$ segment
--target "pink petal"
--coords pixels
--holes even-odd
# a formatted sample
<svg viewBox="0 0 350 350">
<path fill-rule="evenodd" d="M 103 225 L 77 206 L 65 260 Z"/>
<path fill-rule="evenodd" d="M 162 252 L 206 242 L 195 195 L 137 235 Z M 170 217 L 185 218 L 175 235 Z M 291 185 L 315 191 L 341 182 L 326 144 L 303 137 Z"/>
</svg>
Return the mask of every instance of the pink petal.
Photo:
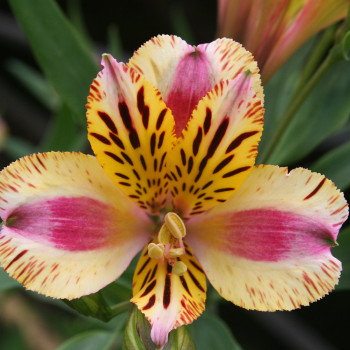
<svg viewBox="0 0 350 350">
<path fill-rule="evenodd" d="M 176 132 L 177 136 L 180 136 L 182 131 L 186 125 L 192 112 L 199 101 L 202 98 L 210 91 L 213 86 L 212 80 L 209 73 L 211 68 L 205 53 L 198 46 L 198 49 L 191 47 L 191 51 L 182 57 L 178 64 L 165 98 L 165 101 L 168 107 L 172 110 L 176 123 Z"/>
<path fill-rule="evenodd" d="M 221 81 L 234 79 L 241 73 L 248 71 L 252 72 L 253 88 L 259 98 L 263 99 L 263 95 L 257 66 L 251 54 L 239 44 L 229 39 L 220 39 L 208 44 L 202 44 L 195 47 L 188 44 L 178 37 L 161 35 L 151 39 L 138 50 L 129 61 L 129 65 L 142 75 L 160 91 L 167 106 L 171 109 L 175 119 L 177 136 L 180 136 L 194 109 L 201 99 L 216 85 Z"/>
<path fill-rule="evenodd" d="M 11 229 L 12 233 L 40 243 L 49 245 L 59 249 L 71 251 L 84 251 L 98 249 L 105 246 L 109 246 L 113 244 L 113 240 L 124 233 L 115 231 L 116 225 L 115 215 L 119 213 L 113 209 L 112 205 L 84 196 L 78 197 L 72 197 L 58 196 L 53 198 L 30 202 L 15 208 L 7 219 L 6 226 Z"/>
</svg>

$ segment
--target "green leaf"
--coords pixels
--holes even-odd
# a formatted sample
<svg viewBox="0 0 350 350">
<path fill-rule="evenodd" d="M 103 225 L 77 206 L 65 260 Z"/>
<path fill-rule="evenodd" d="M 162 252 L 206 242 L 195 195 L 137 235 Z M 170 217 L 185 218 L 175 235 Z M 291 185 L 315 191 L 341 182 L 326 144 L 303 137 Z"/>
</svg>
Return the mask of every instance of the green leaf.
<svg viewBox="0 0 350 350">
<path fill-rule="evenodd" d="M 343 54 L 343 58 L 348 61 L 350 60 L 350 31 L 348 31 L 344 36 L 342 40 L 342 46 Z"/>
<path fill-rule="evenodd" d="M 132 305 L 129 300 L 131 296 L 131 289 L 118 282 L 112 282 L 112 283 L 96 293 L 71 300 L 63 300 L 67 305 L 84 315 L 94 317 L 102 321 L 106 322 L 110 320 L 114 317 L 122 313 L 131 309 Z"/>
<path fill-rule="evenodd" d="M 315 58 L 315 49 L 320 54 L 324 48 L 323 46 L 328 47 L 329 41 L 328 33 L 331 37 L 335 32 L 327 30 L 327 36 L 317 36 L 301 48 L 277 73 L 265 88 L 265 106 L 266 110 L 264 130 L 259 150 L 258 162 L 286 165 L 298 161 L 306 156 L 322 142 L 343 126 L 349 118 L 350 102 L 346 93 L 349 89 L 349 82 L 350 66 L 349 62 L 342 62 L 332 65 L 332 60 L 326 59 L 316 73 L 302 85 L 300 84 L 307 74 L 304 67 L 308 65 L 309 60 Z M 287 110 L 290 106 L 294 107 L 299 104 L 294 102 L 300 99 L 301 107 L 292 116 L 292 121 L 288 123 L 286 118 L 294 108 Z M 312 86 L 311 95 L 307 94 L 307 86 Z M 283 129 L 283 133 L 276 135 L 276 129 Z M 310 84 L 310 80 L 317 82 L 315 86 Z M 300 97 L 308 95 L 305 101 Z M 319 81 L 316 76 L 322 77 Z M 312 71 L 315 67 L 309 67 Z M 293 103 L 290 102 L 293 96 Z"/>
<path fill-rule="evenodd" d="M 230 330 L 226 324 L 222 320 L 216 316 L 207 312 L 206 312 L 190 325 L 188 327 L 189 332 L 194 340 L 197 349 L 204 350 L 228 350 L 226 349 L 235 350 L 240 350 L 242 349 L 233 336 Z"/>
<path fill-rule="evenodd" d="M 115 336 L 112 332 L 109 332 L 100 330 L 98 331 L 91 331 L 80 334 L 70 339 L 61 345 L 57 350 L 108 350 L 112 344 Z"/>
<path fill-rule="evenodd" d="M 331 68 L 325 75 L 311 93 L 298 111 L 276 147 L 269 158 L 267 163 L 272 164 L 286 165 L 295 162 L 306 156 L 328 137 L 345 125 L 349 118 L 350 108 L 350 100 L 346 93 L 350 89 L 349 82 L 350 66 L 349 62 L 341 62 Z"/>
<path fill-rule="evenodd" d="M 135 305 L 130 314 L 126 327 L 123 340 L 122 349 L 125 350 L 133 349 L 134 350 L 154 350 L 155 346 L 150 337 L 151 327 L 149 323 L 142 313 L 138 309 Z"/>
<path fill-rule="evenodd" d="M 259 145 L 258 161 L 267 145 L 274 133 L 276 126 L 280 121 L 299 81 L 301 77 L 304 64 L 316 40 L 312 40 L 307 43 L 282 66 L 264 88 L 265 100 L 264 131 L 263 132 L 262 139 Z"/>
<path fill-rule="evenodd" d="M 116 349 L 120 347 L 122 339 L 122 332 L 125 326 L 126 319 L 126 315 L 119 315 L 116 320 L 113 331 L 100 330 L 96 330 L 82 333 L 75 336 L 68 340 L 60 346 L 57 350 L 105 350 Z"/>
<path fill-rule="evenodd" d="M 85 24 L 84 17 L 84 12 L 82 7 L 81 0 L 69 0 L 67 3 L 67 14 L 72 24 L 80 34 L 80 38 L 81 40 L 85 40 L 85 46 L 91 50 L 92 50 L 93 46 L 93 44 L 89 36 L 88 31 Z"/>
<path fill-rule="evenodd" d="M 85 106 L 90 84 L 97 72 L 97 68 L 92 58 L 92 54 L 86 46 L 84 41 L 76 30 L 65 17 L 55 1 L 51 0 L 8 0 L 16 17 L 28 39 L 37 60 L 49 80 L 62 100 L 76 115 L 80 123 L 85 125 Z"/>
<path fill-rule="evenodd" d="M 21 284 L 12 278 L 5 272 L 3 268 L 0 268 L 0 291 L 8 290 L 9 289 L 21 287 Z"/>
<path fill-rule="evenodd" d="M 342 262 L 342 271 L 339 283 L 336 287 L 336 290 L 350 290 L 350 253 L 349 255 L 350 249 L 350 227 L 345 228 L 347 229 L 342 229 L 339 234 L 337 241 L 339 246 L 332 248 L 332 254 Z"/>
<path fill-rule="evenodd" d="M 132 291 L 131 287 L 128 286 L 122 282 L 118 281 L 113 282 L 108 285 L 101 290 L 101 292 L 108 305 L 112 306 L 116 304 L 130 300 L 132 296 Z"/>
<path fill-rule="evenodd" d="M 85 140 L 87 144 L 87 131 L 77 127 L 77 126 L 72 117 L 72 113 L 67 106 L 61 105 L 56 113 L 55 113 L 48 130 L 40 146 L 40 150 L 45 151 L 77 151 L 82 150 L 76 148 L 78 142 Z"/>
<path fill-rule="evenodd" d="M 115 24 L 114 25 L 113 23 L 109 25 L 108 30 L 108 52 L 113 55 L 112 56 L 118 60 L 122 60 L 123 55 L 123 51 L 121 37 L 118 28 Z"/>
<path fill-rule="evenodd" d="M 24 63 L 15 59 L 11 59 L 7 64 L 7 69 L 18 79 L 27 90 L 45 106 L 49 109 L 54 110 L 58 107 L 59 101 L 52 88 L 49 84 L 47 80 L 38 72 L 31 67 Z"/>
<path fill-rule="evenodd" d="M 350 185 L 350 160 L 350 142 L 347 142 L 331 151 L 327 153 L 310 167 L 312 170 L 323 174 L 327 177 L 332 180 L 339 189 L 343 190 L 347 189 Z"/>
<path fill-rule="evenodd" d="M 193 350 L 197 349 L 185 325 L 180 327 L 170 332 L 168 342 L 164 348 L 164 350 Z"/>
<path fill-rule="evenodd" d="M 3 143 L 2 148 L 2 152 L 3 152 L 13 159 L 17 159 L 23 157 L 23 156 L 35 153 L 37 150 L 33 145 L 26 141 L 18 137 L 13 136 L 11 135 L 7 135 L 6 138 L 6 142 Z"/>
<path fill-rule="evenodd" d="M 63 300 L 66 304 L 85 316 L 91 316 L 99 319 L 105 322 L 111 320 L 111 310 L 104 299 L 101 293 L 97 291 L 97 293 L 92 294 L 75 299 L 71 300 Z"/>
</svg>

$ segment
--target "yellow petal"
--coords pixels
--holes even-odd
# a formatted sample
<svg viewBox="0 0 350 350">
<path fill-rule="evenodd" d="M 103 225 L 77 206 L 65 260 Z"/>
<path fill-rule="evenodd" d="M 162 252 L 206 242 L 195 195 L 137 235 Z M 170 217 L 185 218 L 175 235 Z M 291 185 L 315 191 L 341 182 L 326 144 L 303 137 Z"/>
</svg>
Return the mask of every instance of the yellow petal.
<svg viewBox="0 0 350 350">
<path fill-rule="evenodd" d="M 201 100 L 181 138 L 176 145 L 169 160 L 168 176 L 171 181 L 170 190 L 172 195 L 174 208 L 184 219 L 199 214 L 226 200 L 239 188 L 248 175 L 254 164 L 263 125 L 263 109 L 262 102 L 251 87 L 252 79 L 243 74 L 234 80 L 222 82 L 218 85 Z"/>
<path fill-rule="evenodd" d="M 91 85 L 90 96 L 88 97 L 87 112 L 89 136 L 90 143 L 98 160 L 106 173 L 123 192 L 151 214 L 156 214 L 166 201 L 166 197 L 168 182 L 165 178 L 166 170 L 166 157 L 174 141 L 174 120 L 161 98 L 159 92 L 141 76 L 131 69 L 116 61 L 110 56 L 104 55 L 103 62 L 105 67 Z"/>
</svg>

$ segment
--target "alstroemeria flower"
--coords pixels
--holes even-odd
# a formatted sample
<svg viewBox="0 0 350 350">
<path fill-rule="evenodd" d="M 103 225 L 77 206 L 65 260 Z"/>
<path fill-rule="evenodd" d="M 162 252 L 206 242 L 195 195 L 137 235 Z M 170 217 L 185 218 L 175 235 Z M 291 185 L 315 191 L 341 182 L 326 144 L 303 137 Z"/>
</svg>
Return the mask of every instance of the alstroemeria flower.
<svg viewBox="0 0 350 350">
<path fill-rule="evenodd" d="M 254 56 L 257 61 L 262 72 L 263 81 L 267 82 L 273 75 L 299 47 L 318 32 L 337 21 L 346 17 L 350 1 L 346 0 L 234 0 L 218 0 L 218 28 L 217 35 L 230 37 L 242 43 Z"/>
<path fill-rule="evenodd" d="M 257 67 L 251 54 L 231 40 L 223 39 L 195 47 L 174 36 L 159 36 L 148 42 L 135 53 L 128 65 L 116 62 L 110 55 L 104 55 L 102 61 L 104 68 L 92 83 L 87 106 L 89 139 L 96 157 L 75 153 L 43 153 L 22 158 L 3 170 L 0 176 L 0 213 L 4 222 L 0 238 L 0 259 L 5 270 L 27 288 L 55 298 L 75 298 L 97 291 L 120 276 L 137 253 L 142 250 L 134 275 L 132 300 L 152 324 L 151 337 L 158 346 L 166 344 L 169 331 L 181 325 L 191 323 L 205 309 L 206 277 L 223 297 L 242 307 L 259 310 L 290 310 L 317 300 L 332 290 L 339 278 L 341 263 L 330 254 L 339 230 L 348 215 L 347 202 L 331 181 L 319 174 L 300 168 L 292 171 L 274 166 L 253 166 L 263 125 L 263 94 Z"/>
</svg>

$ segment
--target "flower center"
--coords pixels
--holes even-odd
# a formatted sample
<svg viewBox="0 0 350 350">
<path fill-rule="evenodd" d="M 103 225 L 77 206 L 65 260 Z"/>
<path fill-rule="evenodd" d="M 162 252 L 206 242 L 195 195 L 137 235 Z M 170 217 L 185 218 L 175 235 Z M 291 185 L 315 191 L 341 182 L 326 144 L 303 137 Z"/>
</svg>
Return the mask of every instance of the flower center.
<svg viewBox="0 0 350 350">
<path fill-rule="evenodd" d="M 186 228 L 181 218 L 175 212 L 168 212 L 164 218 L 164 222 L 159 231 L 156 242 L 150 243 L 148 246 L 148 254 L 150 258 L 156 259 L 162 262 L 166 259 L 168 264 L 172 266 L 172 272 L 180 276 L 184 274 L 187 270 L 187 266 L 183 262 L 178 260 L 177 258 L 185 254 L 185 248 L 183 243 L 183 239 L 186 234 Z"/>
</svg>

